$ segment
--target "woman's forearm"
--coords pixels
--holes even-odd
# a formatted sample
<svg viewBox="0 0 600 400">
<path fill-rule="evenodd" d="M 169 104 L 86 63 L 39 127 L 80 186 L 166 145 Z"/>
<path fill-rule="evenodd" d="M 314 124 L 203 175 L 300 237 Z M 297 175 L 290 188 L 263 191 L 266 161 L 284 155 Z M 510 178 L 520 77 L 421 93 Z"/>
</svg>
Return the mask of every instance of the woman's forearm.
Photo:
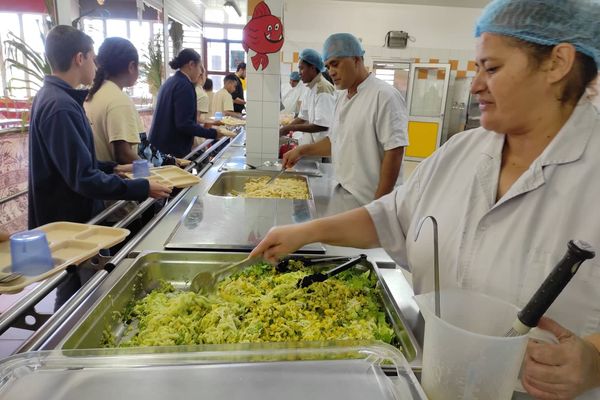
<svg viewBox="0 0 600 400">
<path fill-rule="evenodd" d="M 331 245 L 361 248 L 372 248 L 380 246 L 376 230 L 373 221 L 364 206 L 356 209 L 333 216 L 320 219 L 307 223 L 307 235 L 313 238 L 312 242 L 321 242 Z"/>
</svg>

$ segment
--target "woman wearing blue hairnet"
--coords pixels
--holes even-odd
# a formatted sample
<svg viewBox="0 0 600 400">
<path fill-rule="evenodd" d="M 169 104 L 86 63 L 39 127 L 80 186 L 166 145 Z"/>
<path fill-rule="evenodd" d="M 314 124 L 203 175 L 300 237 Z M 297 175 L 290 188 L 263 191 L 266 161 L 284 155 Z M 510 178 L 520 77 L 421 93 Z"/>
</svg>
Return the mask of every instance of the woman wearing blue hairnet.
<svg viewBox="0 0 600 400">
<path fill-rule="evenodd" d="M 417 168 L 405 186 L 366 206 L 343 214 L 298 225 L 274 228 L 252 252 L 272 261 L 311 242 L 362 248 L 382 246 L 398 264 L 412 270 L 415 293 L 432 291 L 432 242 L 423 234 L 415 241 L 415 228 L 422 216 L 433 215 L 439 223 L 440 280 L 443 288 L 459 287 L 487 293 L 523 307 L 565 251 L 567 242 L 572 239 L 583 239 L 600 251 L 600 116 L 584 92 L 597 75 L 600 55 L 600 2 L 588 0 L 496 0 L 487 6 L 477 24 L 476 58 L 478 69 L 470 90 L 479 98 L 482 127 L 456 135 Z M 586 262 L 550 308 L 539 326 L 557 335 L 560 344 L 529 343 L 521 382 L 529 394 L 538 399 L 600 399 L 600 262 L 599 258 Z"/>
</svg>

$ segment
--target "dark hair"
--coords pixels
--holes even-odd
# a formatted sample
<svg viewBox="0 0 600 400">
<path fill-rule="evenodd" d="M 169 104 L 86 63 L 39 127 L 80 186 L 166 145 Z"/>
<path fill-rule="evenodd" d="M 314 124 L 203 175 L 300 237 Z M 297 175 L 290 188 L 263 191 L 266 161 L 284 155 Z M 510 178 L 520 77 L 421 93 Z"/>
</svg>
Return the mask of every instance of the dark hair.
<svg viewBox="0 0 600 400">
<path fill-rule="evenodd" d="M 558 100 L 564 104 L 576 104 L 581 97 L 585 93 L 587 86 L 598 76 L 598 70 L 596 62 L 590 57 L 578 51 L 571 71 L 567 74 L 562 92 Z M 524 49 L 532 63 L 532 68 L 536 68 L 540 67 L 542 63 L 550 57 L 554 47 L 550 45 L 542 45 L 521 40 L 510 36 L 508 39 L 511 45 Z"/>
<path fill-rule="evenodd" d="M 242 69 L 246 69 L 246 63 L 244 62 L 242 62 L 237 65 L 237 67 L 236 72 L 240 71 Z"/>
<path fill-rule="evenodd" d="M 191 61 L 195 63 L 199 63 L 201 59 L 200 54 L 194 50 L 189 48 L 187 48 L 180 51 L 178 55 L 169 62 L 169 66 L 173 69 L 179 69 Z"/>
<path fill-rule="evenodd" d="M 224 84 L 228 82 L 228 81 L 232 81 L 236 83 L 237 83 L 238 79 L 236 75 L 234 74 L 229 74 L 225 76 L 223 80 Z"/>
<path fill-rule="evenodd" d="M 131 62 L 133 62 L 137 65 L 139 61 L 138 52 L 132 43 L 126 39 L 118 37 L 112 37 L 106 39 L 100 47 L 96 58 L 97 68 L 95 77 L 87 98 L 88 101 L 92 99 L 94 95 L 100 88 L 106 79 L 117 76 L 127 71 Z"/>
<path fill-rule="evenodd" d="M 69 70 L 74 56 L 81 52 L 87 58 L 88 53 L 93 50 L 93 41 L 91 37 L 71 26 L 65 25 L 59 25 L 50 30 L 45 41 L 45 53 L 49 63 L 53 71 L 65 72 Z"/>
<path fill-rule="evenodd" d="M 333 85 L 334 83 L 333 79 L 332 79 L 327 70 L 324 70 L 322 73 L 322 75 L 327 81 Z"/>
<path fill-rule="evenodd" d="M 321 72 L 315 65 L 310 63 L 303 59 L 300 59 L 299 62 L 300 63 L 304 64 L 307 67 L 313 68 L 316 71 L 317 75 L 320 71 Z"/>
<path fill-rule="evenodd" d="M 203 86 L 203 89 L 206 91 L 212 91 L 213 89 L 213 82 L 211 78 L 207 78 Z"/>
</svg>

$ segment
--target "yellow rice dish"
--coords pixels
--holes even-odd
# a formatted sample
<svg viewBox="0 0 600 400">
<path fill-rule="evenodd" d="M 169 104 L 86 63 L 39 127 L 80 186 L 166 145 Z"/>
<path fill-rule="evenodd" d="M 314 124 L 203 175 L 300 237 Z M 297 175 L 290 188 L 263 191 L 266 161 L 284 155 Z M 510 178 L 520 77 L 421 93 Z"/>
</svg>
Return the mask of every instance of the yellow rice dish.
<svg viewBox="0 0 600 400">
<path fill-rule="evenodd" d="M 252 178 L 247 181 L 244 186 L 244 192 L 236 194 L 241 197 L 252 198 L 270 198 L 293 199 L 309 199 L 308 189 L 305 181 L 295 178 L 278 178 L 273 182 L 267 186 L 270 177 L 260 177 L 258 178 Z"/>
<path fill-rule="evenodd" d="M 214 293 L 205 295 L 175 289 L 167 283 L 137 302 L 123 318 L 129 325 L 123 338 L 116 344 L 114 337 L 106 341 L 105 346 L 117 346 L 122 347 L 237 343 L 314 341 L 356 339 L 373 339 L 391 343 L 396 337 L 385 316 L 376 285 L 376 278 L 369 272 L 347 271 L 326 281 L 314 284 L 307 288 L 296 288 L 297 280 L 313 272 L 298 262 L 294 262 L 291 273 L 277 273 L 271 265 L 255 265 L 225 279 L 218 284 Z"/>
</svg>

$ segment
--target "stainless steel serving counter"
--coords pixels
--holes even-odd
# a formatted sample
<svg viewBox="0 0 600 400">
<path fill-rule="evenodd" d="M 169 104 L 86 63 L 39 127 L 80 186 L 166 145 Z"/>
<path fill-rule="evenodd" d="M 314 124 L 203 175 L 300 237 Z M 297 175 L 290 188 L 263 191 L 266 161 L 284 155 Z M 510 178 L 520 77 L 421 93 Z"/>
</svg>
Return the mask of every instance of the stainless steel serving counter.
<svg viewBox="0 0 600 400">
<path fill-rule="evenodd" d="M 208 192 L 223 171 L 243 171 L 253 166 L 246 166 L 242 134 L 227 147 L 212 159 L 211 165 L 201 172 L 202 178 L 200 184 L 185 190 L 173 199 L 167 210 L 159 214 L 149 225 L 149 229 L 144 231 L 114 257 L 111 264 L 115 267 L 103 282 L 99 282 L 84 298 L 75 299 L 65 305 L 65 315 L 58 315 L 52 325 L 24 346 L 23 350 L 48 349 L 54 348 L 62 339 L 63 335 L 71 329 L 83 316 L 86 310 L 103 296 L 104 288 L 108 283 L 117 281 L 127 274 L 133 258 L 143 252 L 165 251 L 165 245 L 180 223 L 184 214 L 197 199 L 206 199 Z M 418 308 L 412 298 L 412 288 L 402 271 L 398 269 L 388 255 L 381 249 L 356 249 L 324 245 L 324 250 L 327 255 L 351 256 L 361 253 L 366 253 L 370 261 L 376 263 L 381 271 L 381 276 L 389 289 L 393 299 L 404 316 L 407 327 L 413 331 L 418 324 Z M 318 173 L 308 174 L 308 182 L 312 197 L 311 217 L 316 218 L 337 214 L 360 206 L 354 197 L 340 187 L 334 180 L 330 164 L 319 164 Z M 230 231 L 240 228 L 238 223 L 229 219 L 232 226 L 220 227 Z M 261 166 L 257 169 L 273 172 L 280 166 Z M 300 170 L 310 169 L 310 163 L 300 163 L 296 168 Z M 420 356 L 411 363 L 412 368 L 420 369 Z M 256 206 L 261 200 L 246 203 L 250 206 Z M 210 213 L 216 211 L 205 208 L 203 213 Z M 417 329 L 416 335 L 418 340 L 420 335 Z"/>
<path fill-rule="evenodd" d="M 177 227 L 186 211 L 196 199 L 204 197 L 224 169 L 229 170 L 244 170 L 245 166 L 244 148 L 234 143 L 225 151 L 219 159 L 215 161 L 214 165 L 203 177 L 201 183 L 191 188 L 186 194 L 160 222 L 132 250 L 131 256 L 135 256 L 143 251 L 160 250 L 165 249 L 165 243 L 171 234 Z M 352 195 L 343 189 L 334 181 L 331 164 L 319 164 L 319 170 L 322 176 L 308 176 L 309 185 L 312 193 L 315 209 L 315 217 L 318 218 L 336 214 L 361 206 Z M 326 255 L 351 255 L 365 252 L 373 262 L 393 262 L 382 249 L 361 250 L 334 246 L 324 245 Z M 259 168 L 263 170 L 277 170 L 277 166 Z M 209 214 L 215 211 L 204 208 L 203 213 Z M 303 170 L 302 160 L 297 168 Z M 237 229 L 233 225 L 230 229 Z"/>
</svg>

